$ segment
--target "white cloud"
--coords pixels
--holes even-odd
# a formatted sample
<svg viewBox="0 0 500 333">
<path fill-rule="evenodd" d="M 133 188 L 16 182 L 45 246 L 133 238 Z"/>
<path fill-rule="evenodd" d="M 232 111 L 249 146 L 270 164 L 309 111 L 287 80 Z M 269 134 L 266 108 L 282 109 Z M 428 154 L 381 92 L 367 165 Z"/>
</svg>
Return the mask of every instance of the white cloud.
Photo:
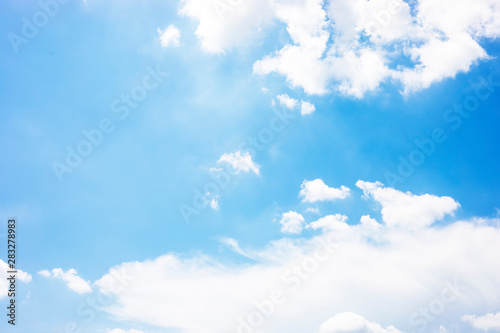
<svg viewBox="0 0 500 333">
<path fill-rule="evenodd" d="M 126 331 L 122 329 L 108 329 L 107 328 L 106 333 L 144 333 L 144 332 L 140 330 L 131 329 L 127 331 Z"/>
<path fill-rule="evenodd" d="M 211 208 L 216 212 L 219 210 L 219 201 L 220 195 L 214 194 L 216 193 L 206 192 L 204 195 L 204 199 L 208 202 Z M 220 171 L 219 169 L 215 168 L 210 168 L 209 170 L 210 172 L 214 172 L 216 173 Z"/>
<path fill-rule="evenodd" d="M 218 197 L 212 197 L 210 201 L 210 206 L 214 211 L 218 211 L 219 210 L 219 206 Z"/>
<path fill-rule="evenodd" d="M 395 73 L 394 76 L 401 79 L 405 88 L 405 94 L 427 88 L 432 84 L 440 81 L 446 78 L 453 78 L 458 72 L 467 72 L 474 63 L 479 60 L 488 58 L 486 51 L 467 33 L 461 33 L 451 36 L 445 40 L 441 38 L 433 37 L 426 43 L 419 47 L 415 47 L 409 50 L 412 58 L 417 64 L 414 69 L 405 69 L 399 73 Z"/>
<path fill-rule="evenodd" d="M 312 113 L 316 110 L 315 106 L 311 103 L 307 101 L 302 100 L 301 103 L 301 115 L 307 115 Z"/>
<path fill-rule="evenodd" d="M 306 209 L 305 212 L 308 213 L 320 214 L 320 211 L 318 207 L 310 207 Z"/>
<path fill-rule="evenodd" d="M 266 29 L 277 25 L 272 23 L 278 21 L 285 25 L 291 40 L 276 51 L 255 62 L 253 68 L 254 74 L 263 75 L 274 73 L 284 76 L 292 87 L 302 88 L 306 93 L 320 95 L 335 92 L 359 98 L 380 88 L 382 83 L 391 81 L 402 84 L 402 90 L 406 94 L 427 88 L 434 83 L 467 71 L 477 62 L 489 58 L 481 43 L 486 38 L 498 38 L 500 34 L 500 5 L 497 0 L 417 0 L 409 4 L 402 0 L 337 0 L 333 1 L 311 0 L 257 0 L 253 1 L 235 0 L 181 0 L 180 13 L 198 21 L 196 32 L 203 50 L 213 53 L 221 53 L 236 48 L 245 48 L 259 36 L 265 35 Z"/>
<path fill-rule="evenodd" d="M 375 233 L 375 232 L 379 231 L 382 226 L 382 225 L 378 223 L 375 219 L 372 218 L 368 215 L 363 215 L 360 219 L 361 224 L 364 230 L 365 230 L 371 233 Z"/>
<path fill-rule="evenodd" d="M 120 320 L 137 320 L 167 328 L 177 328 L 189 333 L 235 331 L 240 324 L 237 318 L 248 320 L 248 316 L 258 311 L 258 304 L 267 303 L 273 290 L 283 291 L 284 302 L 273 306 L 273 315 L 265 317 L 265 325 L 258 328 L 262 333 L 281 332 L 313 332 L 333 314 L 348 311 L 360 313 L 374 321 L 393 325 L 404 331 L 412 331 L 407 321 L 410 315 L 440 295 L 446 279 L 452 280 L 458 276 L 466 290 L 442 316 L 442 320 L 448 320 L 468 308 L 482 309 L 485 304 L 499 302 L 500 289 L 496 283 L 500 277 L 500 272 L 492 265 L 500 248 L 500 230 L 464 222 L 438 229 L 426 229 L 417 234 L 399 233 L 389 230 L 382 231 L 383 245 L 376 246 L 363 239 L 358 225 L 349 227 L 340 235 L 336 230 L 309 240 L 286 241 L 263 249 L 263 254 L 272 257 L 280 253 L 293 253 L 274 263 L 258 261 L 250 265 L 229 264 L 201 255 L 189 258 L 171 254 L 143 262 L 124 263 L 118 266 L 134 278 L 128 287 L 113 293 L 117 300 L 105 309 Z M 331 259 L 321 262 L 312 260 L 320 240 L 327 242 L 332 241 L 339 247 L 333 251 Z M 313 272 L 310 267 L 317 264 L 319 268 Z M 324 256 L 326 251 L 320 250 L 317 255 Z M 111 292 L 103 287 L 102 292 Z M 383 303 L 384 307 L 373 306 Z"/>
<path fill-rule="evenodd" d="M 336 214 L 320 218 L 309 225 L 322 232 L 310 238 L 283 238 L 272 241 L 256 250 L 243 249 L 235 239 L 227 239 L 222 242 L 238 253 L 253 259 L 251 263 L 237 264 L 202 254 L 188 255 L 167 254 L 151 260 L 123 263 L 113 268 L 96 283 L 101 292 L 113 294 L 114 302 L 104 309 L 119 320 L 138 321 L 164 328 L 178 329 L 187 333 L 242 332 L 246 332 L 242 327 L 261 315 L 263 324 L 250 327 L 262 333 L 287 332 L 348 332 L 393 333 L 398 332 L 392 325 L 404 332 L 423 329 L 417 323 L 424 321 L 427 326 L 423 331 L 438 332 L 442 322 L 454 322 L 465 313 L 486 313 L 489 306 L 500 306 L 500 272 L 496 264 L 500 250 L 500 221 L 477 218 L 466 221 L 457 221 L 438 228 L 425 223 L 418 229 L 391 228 L 378 224 L 376 220 L 364 214 L 358 224 L 346 224 L 347 216 Z M 453 300 L 453 306 L 446 306 L 436 321 L 426 321 L 419 309 L 428 307 L 441 297 L 449 283 L 455 284 L 460 291 Z M 406 196 L 403 206 L 412 207 L 411 200 L 422 210 L 436 216 L 434 199 L 421 201 L 421 196 L 399 192 Z M 111 289 L 108 282 L 116 271 L 126 272 L 129 282 L 126 288 Z M 368 195 L 383 196 L 379 189 L 388 190 L 377 183 L 358 183 L 366 189 Z M 409 221 L 422 214 L 419 210 L 408 209 L 407 213 Z M 281 294 L 279 303 L 269 301 L 277 292 Z"/>
<path fill-rule="evenodd" d="M 293 87 L 302 87 L 306 93 L 311 94 L 322 95 L 327 93 L 330 79 L 329 69 L 326 63 L 314 55 L 313 52 L 303 47 L 288 44 L 272 56 L 267 56 L 253 64 L 253 73 L 260 75 L 266 75 L 274 72 L 286 77 L 289 84 Z"/>
<path fill-rule="evenodd" d="M 252 157 L 249 152 L 241 153 L 239 150 L 235 153 L 224 154 L 219 158 L 218 163 L 227 163 L 231 165 L 235 172 L 237 174 L 241 172 L 249 172 L 251 171 L 258 175 L 259 174 L 260 166 L 252 160 Z"/>
<path fill-rule="evenodd" d="M 179 46 L 180 44 L 180 32 L 178 28 L 173 25 L 169 25 L 163 32 L 159 27 L 157 30 L 159 35 L 161 46 L 165 48 L 171 46 Z"/>
<path fill-rule="evenodd" d="M 280 94 L 282 95 L 278 95 L 277 98 L 281 106 L 283 106 L 289 109 L 293 109 L 297 106 L 298 102 L 299 101 L 295 99 L 290 97 L 286 94 Z"/>
<path fill-rule="evenodd" d="M 60 268 L 55 268 L 51 270 L 53 271 L 42 270 L 37 273 L 42 276 L 47 278 L 51 278 L 63 280 L 66 284 L 68 288 L 74 291 L 79 294 L 83 294 L 93 292 L 89 282 L 86 281 L 77 275 L 77 271 L 72 268 L 65 272 Z"/>
<path fill-rule="evenodd" d="M 452 214 L 460 207 L 459 203 L 450 197 L 440 197 L 428 194 L 417 196 L 408 192 L 406 193 L 390 188 L 385 187 L 379 182 L 372 183 L 359 180 L 356 184 L 364 193 L 365 197 L 371 197 L 381 204 L 383 221 L 390 227 L 402 227 L 410 229 L 415 229 L 429 226 L 438 220 L 442 220 L 445 215 Z"/>
<path fill-rule="evenodd" d="M 51 276 L 51 272 L 47 270 L 42 270 L 38 272 L 38 274 L 46 278 L 50 278 Z"/>
<path fill-rule="evenodd" d="M 342 186 L 339 188 L 333 188 L 328 186 L 320 179 L 316 179 L 311 181 L 304 180 L 301 186 L 301 190 L 299 193 L 299 197 L 303 197 L 303 202 L 331 201 L 339 199 L 344 199 L 350 195 L 350 190 L 347 186 Z"/>
<path fill-rule="evenodd" d="M 304 223 L 304 219 L 302 215 L 298 213 L 293 211 L 288 211 L 290 212 L 283 213 L 281 218 L 279 222 L 282 225 L 281 232 L 291 234 L 300 234 L 302 231 Z"/>
<path fill-rule="evenodd" d="M 338 82 L 336 89 L 342 94 L 362 98 L 366 92 L 376 90 L 383 81 L 390 75 L 390 71 L 386 64 L 387 61 L 383 52 L 367 48 L 361 48 L 357 50 L 347 49 L 342 48 L 339 50 L 331 50 L 327 59 L 332 75 L 332 79 Z"/>
<path fill-rule="evenodd" d="M 378 323 L 368 321 L 360 315 L 355 313 L 349 312 L 345 312 L 336 315 L 321 325 L 318 333 L 402 333 L 396 329 L 392 326 L 390 326 L 385 329 Z"/>
<path fill-rule="evenodd" d="M 179 13 L 189 17 L 199 22 L 195 33 L 201 42 L 202 49 L 210 53 L 222 53 L 237 47 L 246 47 L 252 41 L 262 28 L 268 25 L 272 22 L 272 13 L 269 0 L 255 0 L 251 1 L 239 0 L 182 0 Z"/>
<path fill-rule="evenodd" d="M 221 238 L 220 241 L 223 245 L 227 246 L 228 248 L 241 255 L 250 258 L 252 258 L 249 253 L 241 248 L 237 240 L 236 240 L 232 238 Z"/>
<path fill-rule="evenodd" d="M 9 267 L 8 263 L 4 262 L 1 258 L 0 260 L 0 299 L 1 299 L 7 296 L 10 282 L 6 279 L 12 274 L 8 274 L 7 272 L 12 270 Z M 29 274 L 21 270 L 17 269 L 16 280 L 23 281 L 21 282 L 27 283 L 31 282 L 32 278 L 33 277 Z"/>
<path fill-rule="evenodd" d="M 335 214 L 333 215 L 329 215 L 321 218 L 314 222 L 311 223 L 306 227 L 315 230 L 320 229 L 324 231 L 345 231 L 349 229 L 349 227 L 346 222 L 347 220 L 347 216 L 339 214 Z"/>
<path fill-rule="evenodd" d="M 495 314 L 491 313 L 482 316 L 470 315 L 464 315 L 461 319 L 465 322 L 473 327 L 473 328 L 482 330 L 486 332 L 490 330 L 496 330 L 500 331 L 500 312 Z"/>
</svg>

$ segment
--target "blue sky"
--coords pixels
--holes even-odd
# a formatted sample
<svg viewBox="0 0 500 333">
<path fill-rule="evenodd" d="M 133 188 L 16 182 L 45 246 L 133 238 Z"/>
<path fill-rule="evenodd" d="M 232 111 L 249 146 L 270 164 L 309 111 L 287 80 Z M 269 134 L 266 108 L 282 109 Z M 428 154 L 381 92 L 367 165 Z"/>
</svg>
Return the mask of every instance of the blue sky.
<svg viewBox="0 0 500 333">
<path fill-rule="evenodd" d="M 475 274 L 463 278 L 464 283 L 499 277 L 498 262 L 487 262 L 488 242 L 497 239 L 500 193 L 498 141 L 500 116 L 499 7 L 494 1 L 415 1 L 410 3 L 398 1 L 393 13 L 390 1 L 354 1 L 352 8 L 343 1 L 163 1 L 74 0 L 58 6 L 33 37 L 23 36 L 23 16 L 30 21 L 43 10 L 39 2 L 2 1 L 0 67 L 1 114 L 0 213 L 2 220 L 18 217 L 19 268 L 31 275 L 20 282 L 18 327 L 1 324 L 7 332 L 63 332 L 65 323 L 75 321 L 83 332 L 198 332 L 200 327 L 186 323 L 199 321 L 206 332 L 227 330 L 188 311 L 189 300 L 196 300 L 196 286 L 218 289 L 208 283 L 223 273 L 209 273 L 221 265 L 224 271 L 238 271 L 230 280 L 235 291 L 253 275 L 245 270 L 262 270 L 262 290 L 266 290 L 269 274 L 294 258 L 264 259 L 287 251 L 275 244 L 288 244 L 305 256 L 316 239 L 339 231 L 314 222 L 340 214 L 349 218 L 334 223 L 346 223 L 354 229 L 363 216 L 371 215 L 395 244 L 407 237 L 421 245 L 427 236 L 450 238 L 463 244 L 460 220 L 470 224 L 477 243 L 453 251 L 442 245 L 443 258 L 443 277 L 453 280 L 461 270 L 451 264 L 461 252 L 477 251 Z M 179 261 L 177 274 L 193 273 L 198 284 L 178 287 L 193 291 L 179 320 L 158 320 L 158 314 L 131 316 L 128 301 L 134 298 L 157 309 L 172 309 L 168 297 L 155 305 L 131 288 L 119 292 L 89 321 L 75 310 L 81 303 L 106 292 L 102 280 L 112 267 L 135 262 L 139 273 L 151 262 L 161 277 L 165 254 Z M 409 295 L 399 306 L 410 312 L 392 317 L 364 309 L 358 304 L 372 304 L 377 297 L 370 291 L 361 302 L 342 306 L 319 300 L 304 303 L 323 309 L 295 326 L 303 332 L 334 333 L 347 312 L 368 322 L 366 332 L 374 332 L 378 322 L 387 333 L 391 324 L 404 333 L 416 329 L 408 320 L 414 310 L 432 301 Z M 462 316 L 500 313 L 499 299 L 489 300 L 471 284 L 468 296 L 428 324 L 428 332 L 481 332 L 481 318 L 459 320 Z M 110 129 L 76 167 L 58 177 L 53 163 L 66 164 L 67 146 L 74 150 L 87 138 L 82 132 L 96 130 L 104 121 Z M 265 332 L 288 329 L 297 308 L 288 307 L 259 329 Z M 213 192 L 205 189 L 222 170 L 231 174 L 228 185 Z M 242 143 L 266 131 L 273 136 L 254 152 Z M 401 174 L 401 158 L 408 162 L 413 153 L 424 158 L 408 175 Z M 429 141 L 437 129 L 441 139 L 426 156 L 415 142 Z M 147 94 L 123 115 L 126 96 L 141 91 Z M 449 112 L 454 106 L 477 102 L 469 116 Z M 193 206 L 194 190 L 198 190 L 207 201 L 203 209 Z M 412 236 L 396 236 L 391 226 L 401 224 Z M 170 281 L 150 277 L 153 292 Z M 276 132 L 273 128 L 277 115 L 290 117 Z M 430 295 L 443 285 L 420 282 Z M 237 301 L 220 296 L 221 310 Z M 186 219 L 180 210 L 188 206 L 197 212 Z M 310 114 L 300 114 L 303 103 L 315 106 Z M 238 295 L 238 307 L 247 308 L 246 296 Z M 12 42 L 13 33 L 27 41 L 18 45 Z M 423 223 L 423 230 L 414 231 L 409 222 Z M 76 290 L 65 285 L 65 277 L 80 286 Z M 382 262 L 395 266 L 389 251 Z M 422 275 L 442 276 L 431 268 Z M 156 86 L 147 91 L 143 86 L 145 81 Z M 499 318 L 489 329 L 500 329 Z M 215 8 L 227 8 L 220 18 Z M 388 173 L 400 178 L 391 183 Z M 369 30 L 374 21 L 380 30 Z M 392 13 L 388 21 L 380 13 Z M 8 298 L 0 292 L 0 304 Z M 306 188 L 315 179 L 317 187 Z M 369 242 L 359 242 L 363 250 Z M 500 294 L 498 286 L 490 293 Z"/>
</svg>

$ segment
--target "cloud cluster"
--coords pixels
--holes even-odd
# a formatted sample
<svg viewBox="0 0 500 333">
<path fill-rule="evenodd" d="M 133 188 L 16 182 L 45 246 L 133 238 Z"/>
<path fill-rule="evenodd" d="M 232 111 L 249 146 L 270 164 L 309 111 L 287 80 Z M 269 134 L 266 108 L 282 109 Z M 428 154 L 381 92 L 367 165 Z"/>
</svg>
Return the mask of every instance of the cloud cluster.
<svg viewBox="0 0 500 333">
<path fill-rule="evenodd" d="M 283 214 L 281 227 L 294 232 L 305 227 L 312 229 L 313 237 L 279 238 L 258 249 L 242 248 L 235 239 L 222 239 L 228 248 L 245 257 L 253 259 L 251 263 L 230 263 L 202 254 L 187 257 L 170 253 L 151 260 L 123 263 L 111 269 L 109 275 L 116 270 L 124 271 L 131 279 L 126 289 L 114 290 L 107 286 L 108 273 L 95 283 L 101 292 L 114 295 L 115 301 L 105 310 L 119 319 L 146 323 L 190 333 L 235 332 L 308 332 L 331 333 L 350 332 L 391 333 L 411 331 L 445 331 L 446 322 L 458 322 L 466 313 L 486 313 L 489 307 L 500 307 L 500 272 L 497 268 L 497 255 L 500 251 L 500 221 L 477 218 L 434 227 L 432 222 L 454 211 L 458 205 L 452 198 L 405 193 L 374 183 L 361 181 L 356 184 L 365 191 L 365 195 L 380 203 L 382 211 L 382 220 L 378 221 L 365 214 L 360 220 L 347 223 L 347 216 L 340 214 L 326 215 L 306 225 L 301 215 L 293 211 Z M 446 288 L 459 284 L 461 292 L 454 296 L 452 305 L 432 312 Z M 468 316 L 464 320 L 481 325 L 483 319 Z M 433 315 L 432 320 L 426 320 L 424 309 Z"/>
<path fill-rule="evenodd" d="M 284 76 L 292 87 L 299 87 L 309 94 L 323 94 L 335 92 L 359 98 L 378 89 L 382 83 L 392 81 L 402 84 L 402 91 L 406 94 L 427 88 L 434 83 L 467 71 L 477 62 L 490 58 L 480 43 L 484 38 L 496 38 L 500 36 L 500 3 L 495 0 L 420 0 L 409 2 L 401 0 L 260 0 L 256 1 L 232 0 L 182 0 L 181 13 L 198 21 L 197 34 L 205 51 L 218 53 L 242 46 L 245 42 L 252 41 L 275 22 L 284 24 L 291 40 L 274 53 L 254 63 L 253 72 L 260 75 L 275 73 Z"/>
</svg>

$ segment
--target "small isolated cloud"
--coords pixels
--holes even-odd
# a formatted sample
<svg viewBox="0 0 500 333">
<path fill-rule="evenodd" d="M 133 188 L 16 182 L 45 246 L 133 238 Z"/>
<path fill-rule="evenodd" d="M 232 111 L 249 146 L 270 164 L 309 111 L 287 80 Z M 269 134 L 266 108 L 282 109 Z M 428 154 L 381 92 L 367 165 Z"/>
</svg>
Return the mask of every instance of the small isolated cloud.
<svg viewBox="0 0 500 333">
<path fill-rule="evenodd" d="M 7 292 L 9 288 L 8 289 L 9 282 L 7 279 L 10 274 L 6 272 L 10 271 L 9 266 L 7 263 L 0 259 L 0 299 L 7 296 L 8 292 Z M 21 270 L 17 269 L 16 280 L 19 280 L 25 283 L 29 283 L 32 279 L 31 275 Z"/>
<path fill-rule="evenodd" d="M 79 294 L 83 294 L 93 292 L 89 282 L 86 281 L 77 275 L 77 271 L 72 268 L 65 272 L 60 268 L 55 268 L 51 270 L 53 271 L 43 270 L 38 272 L 38 274 L 44 277 L 49 278 L 59 279 L 65 281 L 68 288 L 74 291 Z"/>
<path fill-rule="evenodd" d="M 210 201 L 210 206 L 213 210 L 217 212 L 219 210 L 219 206 L 218 197 L 212 197 Z"/>
<path fill-rule="evenodd" d="M 470 315 L 465 315 L 460 319 L 464 322 L 468 324 L 474 328 L 482 330 L 486 332 L 490 330 L 496 330 L 500 331 L 500 312 L 495 314 L 491 313 L 482 316 Z"/>
<path fill-rule="evenodd" d="M 179 46 L 180 44 L 180 32 L 178 28 L 173 25 L 169 25 L 163 32 L 159 27 L 157 30 L 159 35 L 161 46 L 164 48 L 171 46 Z"/>
<path fill-rule="evenodd" d="M 307 101 L 302 100 L 301 103 L 301 115 L 307 115 L 312 113 L 316 110 L 315 106 L 311 103 Z"/>
<path fill-rule="evenodd" d="M 429 226 L 438 220 L 443 219 L 445 215 L 452 214 L 461 205 L 452 198 L 447 196 L 439 197 L 434 195 L 426 194 L 418 196 L 408 192 L 405 193 L 392 188 L 388 188 L 379 182 L 372 183 L 359 180 L 355 185 L 363 190 L 365 197 L 371 197 L 381 204 L 382 208 L 381 212 L 383 221 L 390 227 L 398 226 L 413 229 Z"/>
<path fill-rule="evenodd" d="M 312 181 L 308 181 L 304 180 L 301 186 L 301 190 L 298 197 L 303 197 L 303 202 L 311 202 L 311 203 L 319 201 L 331 201 L 339 199 L 343 199 L 350 196 L 350 190 L 347 186 L 342 186 L 339 188 L 332 188 L 328 186 L 320 179 L 317 179 Z"/>
<path fill-rule="evenodd" d="M 127 331 L 124 331 L 126 330 L 115 328 L 117 329 L 108 329 L 107 328 L 106 333 L 144 333 L 143 331 L 139 330 L 131 329 Z"/>
<path fill-rule="evenodd" d="M 370 322 L 360 315 L 355 313 L 349 312 L 344 312 L 336 315 L 325 322 L 320 326 L 319 333 L 401 333 L 399 330 L 392 326 L 390 326 L 385 329 L 379 324 L 374 322 Z"/>
<path fill-rule="evenodd" d="M 306 209 L 305 212 L 308 213 L 320 214 L 320 211 L 318 207 L 310 207 Z"/>
<path fill-rule="evenodd" d="M 281 106 L 285 107 L 289 109 L 295 109 L 298 104 L 298 100 L 295 99 L 290 97 L 286 94 L 281 94 L 276 97 L 278 100 Z"/>
<path fill-rule="evenodd" d="M 346 222 L 347 220 L 347 216 L 339 214 L 329 215 L 321 218 L 314 222 L 311 223 L 306 227 L 315 230 L 320 229 L 326 232 L 329 231 L 333 231 L 337 230 L 338 231 L 347 230 L 349 227 Z"/>
<path fill-rule="evenodd" d="M 279 222 L 282 225 L 281 232 L 291 234 L 300 234 L 302 231 L 304 223 L 304 217 L 300 214 L 296 212 L 292 211 L 288 211 L 290 212 L 283 213 L 281 218 Z"/>
<path fill-rule="evenodd" d="M 249 172 L 251 171 L 258 175 L 259 174 L 260 166 L 253 161 L 251 156 L 249 152 L 241 153 L 239 150 L 235 153 L 223 154 L 218 161 L 218 163 L 227 163 L 231 165 L 235 172 L 237 174 L 241 172 Z"/>
</svg>

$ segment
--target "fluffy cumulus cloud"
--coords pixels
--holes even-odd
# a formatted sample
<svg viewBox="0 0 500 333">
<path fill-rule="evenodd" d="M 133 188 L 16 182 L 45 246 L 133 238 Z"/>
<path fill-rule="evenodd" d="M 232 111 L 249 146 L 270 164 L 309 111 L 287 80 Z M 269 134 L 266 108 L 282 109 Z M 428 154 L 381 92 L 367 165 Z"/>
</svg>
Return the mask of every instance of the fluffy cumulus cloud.
<svg viewBox="0 0 500 333">
<path fill-rule="evenodd" d="M 11 275 L 6 272 L 10 271 L 9 266 L 7 263 L 0 259 L 0 299 L 1 299 L 7 296 L 10 282 L 6 279 Z M 16 280 L 21 281 L 24 283 L 28 283 L 32 281 L 32 276 L 29 274 L 21 270 L 17 269 Z"/>
<path fill-rule="evenodd" d="M 55 268 L 51 270 L 53 271 L 43 270 L 38 272 L 38 274 L 44 277 L 49 278 L 59 279 L 65 282 L 68 288 L 74 291 L 79 294 L 84 294 L 92 292 L 92 288 L 89 283 L 77 275 L 77 271 L 73 268 L 68 270 L 69 271 L 64 271 L 60 268 Z"/>
<path fill-rule="evenodd" d="M 453 214 L 456 209 L 460 207 L 459 203 L 450 197 L 440 197 L 428 194 L 424 194 L 418 196 L 411 193 L 405 193 L 392 188 L 384 187 L 382 183 L 378 182 L 373 183 L 363 181 L 359 181 L 355 184 L 363 191 L 365 196 L 372 198 L 378 202 L 382 207 L 381 212 L 385 223 L 391 227 L 401 227 L 414 229 L 428 226 L 441 219 L 448 214 Z"/>
<path fill-rule="evenodd" d="M 190 333 L 235 332 L 310 332 L 327 333 L 353 332 L 387 333 L 419 331 L 426 332 L 445 332 L 444 325 L 451 322 L 467 326 L 460 320 L 466 313 L 488 313 L 490 308 L 500 308 L 500 271 L 497 267 L 500 250 L 500 221 L 496 219 L 475 218 L 468 220 L 456 220 L 443 226 L 434 226 L 429 222 L 453 210 L 459 204 L 444 197 L 415 195 L 387 188 L 378 183 L 358 182 L 359 186 L 381 203 L 381 209 L 397 210 L 396 214 L 384 212 L 380 222 L 368 215 L 363 215 L 359 221 L 348 221 L 347 216 L 340 214 L 326 215 L 307 225 L 311 232 L 308 237 L 279 238 L 257 248 L 244 248 L 234 239 L 222 239 L 223 244 L 233 251 L 244 256 L 246 260 L 230 262 L 202 254 L 188 256 L 171 253 L 149 260 L 123 263 L 114 267 L 96 283 L 100 292 L 113 295 L 113 301 L 105 310 L 120 320 L 141 322 Z M 484 328 L 495 327 L 490 323 L 498 315 L 487 315 L 483 317 L 466 316 L 466 321 Z M 126 288 L 111 288 L 116 272 L 121 272 L 126 282 Z M 408 221 L 425 220 L 416 230 Z M 394 229 L 397 218 L 405 220 Z"/>
<path fill-rule="evenodd" d="M 390 326 L 385 329 L 377 323 L 371 322 L 367 320 L 360 315 L 355 313 L 349 312 L 344 312 L 346 313 L 341 313 L 334 316 L 327 321 L 321 325 L 318 333 L 402 333 L 396 329 L 392 326 Z"/>
<path fill-rule="evenodd" d="M 257 37 L 262 28 L 272 23 L 271 1 L 267 0 L 255 0 L 251 1 L 241 0 L 181 0 L 180 9 L 179 14 L 190 17 L 198 22 L 198 26 L 195 32 L 201 43 L 202 49 L 210 53 L 222 53 L 237 47 L 244 47 L 250 43 Z"/>
<path fill-rule="evenodd" d="M 500 312 L 495 314 L 491 313 L 482 316 L 470 315 L 464 315 L 461 320 L 467 323 L 476 329 L 482 330 L 486 332 L 491 330 L 500 331 Z"/>
<path fill-rule="evenodd" d="M 166 29 L 162 31 L 162 30 L 158 28 L 159 39 L 162 47 L 167 48 L 165 47 L 174 46 L 179 46 L 180 44 L 180 32 L 178 28 L 173 25 L 169 25 Z"/>
<path fill-rule="evenodd" d="M 228 163 L 233 168 L 235 173 L 237 174 L 241 172 L 252 172 L 258 175 L 259 174 L 260 166 L 252 160 L 252 157 L 249 152 L 243 153 L 239 151 L 233 153 L 228 153 L 224 154 L 219 158 L 218 163 Z"/>
<path fill-rule="evenodd" d="M 321 201 L 331 201 L 339 199 L 344 199 L 350 195 L 350 190 L 347 186 L 342 186 L 339 188 L 334 188 L 330 187 L 324 183 L 322 179 L 316 179 L 311 181 L 304 180 L 301 186 L 301 189 L 298 196 L 303 198 L 302 202 L 312 202 L 310 203 Z"/>
<path fill-rule="evenodd" d="M 280 94 L 282 95 L 278 95 L 277 98 L 279 102 L 280 105 L 289 109 L 294 109 L 298 104 L 298 100 L 295 99 L 290 97 L 286 94 Z"/>
<path fill-rule="evenodd" d="M 288 211 L 290 212 L 283 213 L 279 222 L 282 226 L 281 228 L 281 232 L 285 233 L 294 234 L 300 234 L 302 231 L 304 224 L 304 217 L 300 214 L 296 212 L 292 211 Z"/>
<path fill-rule="evenodd" d="M 316 110 L 315 105 L 307 101 L 302 100 L 301 103 L 301 115 L 307 115 L 312 113 Z"/>
<path fill-rule="evenodd" d="M 359 98 L 380 88 L 382 83 L 393 81 L 402 85 L 402 91 L 406 94 L 426 88 L 434 83 L 467 71 L 476 63 L 490 58 L 480 43 L 486 38 L 496 38 L 500 36 L 500 3 L 495 0 L 419 0 L 410 2 L 401 0 L 261 0 L 255 1 L 233 0 L 183 0 L 180 12 L 198 21 L 197 33 L 203 48 L 209 52 L 220 52 L 244 45 L 246 41 L 252 41 L 274 22 L 284 23 L 291 40 L 275 52 L 254 63 L 254 73 L 261 75 L 276 73 L 285 77 L 292 87 L 299 87 L 309 94 L 323 94 L 335 92 Z"/>
</svg>

